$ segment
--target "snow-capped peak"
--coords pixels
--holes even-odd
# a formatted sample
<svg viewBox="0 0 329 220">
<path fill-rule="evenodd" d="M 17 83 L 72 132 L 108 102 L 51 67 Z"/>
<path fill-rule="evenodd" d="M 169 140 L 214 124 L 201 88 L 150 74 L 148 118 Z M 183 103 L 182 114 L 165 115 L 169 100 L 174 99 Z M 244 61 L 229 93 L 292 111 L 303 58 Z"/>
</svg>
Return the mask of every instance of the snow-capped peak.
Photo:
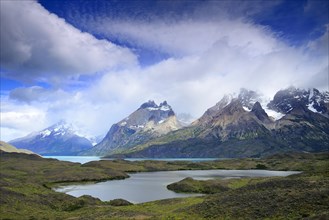
<svg viewBox="0 0 329 220">
<path fill-rule="evenodd" d="M 62 120 L 55 124 L 35 134 L 36 135 L 40 135 L 40 138 L 45 138 L 50 136 L 60 138 L 58 137 L 67 136 L 72 136 L 74 135 L 85 138 L 91 142 L 93 144 L 91 145 L 96 145 L 97 139 L 95 136 L 88 134 L 88 133 L 77 126 L 76 126 L 71 123 L 67 123 L 66 121 Z"/>
<path fill-rule="evenodd" d="M 133 130 L 138 131 L 149 129 L 151 124 L 155 126 L 161 124 L 163 124 L 170 116 L 174 116 L 175 114 L 172 109 L 170 105 L 165 101 L 164 101 L 158 105 L 152 100 L 149 101 L 144 103 L 139 108 L 124 119 L 118 122 L 117 125 L 120 127 L 126 127 Z"/>
<path fill-rule="evenodd" d="M 328 92 L 321 92 L 315 88 L 306 90 L 304 89 L 299 89 L 292 87 L 284 90 L 280 90 L 280 91 L 276 93 L 273 99 L 267 106 L 270 109 L 283 114 L 287 114 L 293 110 L 294 108 L 298 108 L 302 106 L 306 107 L 312 112 L 321 114 L 328 117 L 328 108 L 329 96 Z"/>
<path fill-rule="evenodd" d="M 170 105 L 165 101 L 161 103 L 160 103 L 159 107 L 153 100 L 151 100 L 147 102 L 143 104 L 142 104 L 140 108 L 149 110 L 150 111 L 171 111 L 172 109 Z"/>
<path fill-rule="evenodd" d="M 48 135 L 59 136 L 63 136 L 67 134 L 73 134 L 75 133 L 73 127 L 73 125 L 66 122 L 67 121 L 62 120 L 60 121 L 52 126 L 51 126 L 40 132 L 41 133 L 45 136 L 42 137 L 50 136 Z"/>
<path fill-rule="evenodd" d="M 51 133 L 51 131 L 47 129 L 44 130 L 39 133 L 42 137 L 44 137 L 49 136 Z"/>
</svg>

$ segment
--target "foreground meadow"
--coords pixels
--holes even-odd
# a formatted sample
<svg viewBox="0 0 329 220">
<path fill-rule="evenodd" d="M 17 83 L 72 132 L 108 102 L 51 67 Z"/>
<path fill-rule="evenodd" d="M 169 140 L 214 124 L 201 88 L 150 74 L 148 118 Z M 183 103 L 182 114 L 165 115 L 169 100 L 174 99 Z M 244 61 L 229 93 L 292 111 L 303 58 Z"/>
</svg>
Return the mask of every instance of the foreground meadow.
<svg viewBox="0 0 329 220">
<path fill-rule="evenodd" d="M 263 159 L 237 159 L 194 163 L 189 162 L 139 161 L 131 162 L 122 160 L 106 161 L 95 161 L 84 164 L 65 162 L 52 159 L 45 159 L 35 155 L 1 152 L 0 187 L 0 219 L 329 219 L 329 162 L 328 154 L 289 154 L 277 155 Z M 205 181 L 199 181 L 188 178 L 168 186 L 169 189 L 180 192 L 200 192 L 208 195 L 200 197 L 162 200 L 139 204 L 132 204 L 123 200 L 114 200 L 107 202 L 88 196 L 84 196 L 77 198 L 53 191 L 52 187 L 61 184 L 67 184 L 81 182 L 94 182 L 108 180 L 129 178 L 128 172 L 143 172 L 173 170 L 195 170 L 198 169 L 258 169 L 281 170 L 296 170 L 304 172 L 286 177 L 250 178 L 223 180 L 217 179 Z"/>
</svg>

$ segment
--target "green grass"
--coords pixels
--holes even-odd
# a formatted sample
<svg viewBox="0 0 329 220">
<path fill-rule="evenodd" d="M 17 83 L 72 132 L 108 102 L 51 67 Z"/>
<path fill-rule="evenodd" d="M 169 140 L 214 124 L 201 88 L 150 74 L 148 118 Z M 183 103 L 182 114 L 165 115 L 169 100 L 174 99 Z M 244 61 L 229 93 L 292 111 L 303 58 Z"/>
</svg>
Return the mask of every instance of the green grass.
<svg viewBox="0 0 329 220">
<path fill-rule="evenodd" d="M 178 182 L 170 184 L 167 187 L 168 189 L 176 192 L 191 193 L 198 193 L 211 194 L 224 192 L 228 190 L 229 188 L 221 183 L 221 180 L 195 180 L 192 178 L 188 177 Z"/>
<path fill-rule="evenodd" d="M 329 165 L 328 154 L 295 154 L 281 155 L 265 159 L 249 159 L 200 162 L 201 163 L 185 162 L 141 161 L 132 162 L 121 160 L 92 162 L 82 165 L 75 163 L 63 162 L 51 159 L 44 159 L 36 156 L 12 153 L 1 153 L 0 168 L 0 219 L 292 219 L 329 217 L 329 194 L 328 190 L 329 180 Z M 302 174 L 287 177 L 251 178 L 201 181 L 189 180 L 191 187 L 197 185 L 197 190 L 208 188 L 225 187 L 225 191 L 212 192 L 213 194 L 202 197 L 184 198 L 163 200 L 134 205 L 120 206 L 114 206 L 109 202 L 103 202 L 98 199 L 87 196 L 77 198 L 61 193 L 56 192 L 50 189 L 55 184 L 64 183 L 98 181 L 127 178 L 126 172 L 193 169 L 256 169 L 258 164 L 262 164 L 272 170 L 302 170 Z"/>
</svg>

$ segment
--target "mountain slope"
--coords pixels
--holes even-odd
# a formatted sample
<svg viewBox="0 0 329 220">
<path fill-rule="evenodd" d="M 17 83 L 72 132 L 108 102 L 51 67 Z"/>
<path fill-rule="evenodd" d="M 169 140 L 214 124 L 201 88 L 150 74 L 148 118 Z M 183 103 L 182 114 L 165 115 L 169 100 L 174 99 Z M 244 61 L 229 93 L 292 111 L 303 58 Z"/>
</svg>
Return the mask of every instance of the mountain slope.
<svg viewBox="0 0 329 220">
<path fill-rule="evenodd" d="M 112 125 L 109 131 L 103 140 L 93 148 L 91 150 L 81 153 L 84 155 L 104 155 L 109 154 L 115 152 L 120 152 L 124 150 L 127 150 L 136 145 L 144 143 L 148 141 L 153 138 L 161 136 L 171 131 L 176 130 L 181 127 L 170 105 L 165 101 L 158 106 L 154 101 L 148 101 L 140 106 L 137 110 L 124 119 L 115 124 Z"/>
<path fill-rule="evenodd" d="M 329 102 L 327 92 L 321 94 L 317 89 L 309 90 L 303 90 L 292 88 L 278 92 L 267 106 L 263 104 L 264 109 L 260 103 L 261 99 L 255 92 L 251 91 L 242 90 L 237 97 L 226 96 L 213 107 L 207 110 L 204 115 L 190 126 L 170 133 L 159 138 L 152 140 L 147 143 L 136 146 L 125 154 L 119 156 L 134 157 L 257 157 L 287 151 L 306 151 L 310 152 L 329 151 L 329 119 L 327 118 L 328 110 L 327 106 Z M 276 118 L 270 117 L 267 113 L 282 114 Z"/>
<path fill-rule="evenodd" d="M 0 151 L 2 151 L 12 153 L 22 153 L 29 154 L 33 154 L 35 153 L 29 150 L 23 149 L 18 149 L 15 147 L 3 141 L 0 141 Z"/>
<path fill-rule="evenodd" d="M 37 153 L 41 155 L 76 155 L 80 152 L 92 148 L 92 144 L 90 140 L 77 134 L 73 127 L 65 122 L 61 121 L 54 125 L 47 128 L 39 132 L 32 133 L 24 137 L 8 142 L 18 148 L 24 148 L 32 151 Z"/>
</svg>

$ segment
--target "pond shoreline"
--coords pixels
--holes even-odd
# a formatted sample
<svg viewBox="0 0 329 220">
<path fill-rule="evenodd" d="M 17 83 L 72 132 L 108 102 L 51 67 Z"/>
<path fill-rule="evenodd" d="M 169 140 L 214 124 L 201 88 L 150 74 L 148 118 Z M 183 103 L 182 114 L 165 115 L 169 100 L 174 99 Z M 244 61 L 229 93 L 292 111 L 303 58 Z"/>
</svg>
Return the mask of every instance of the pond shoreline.
<svg viewBox="0 0 329 220">
<path fill-rule="evenodd" d="M 214 170 L 190 170 L 168 171 L 142 172 L 130 174 L 130 178 L 126 178 L 118 181 L 114 180 L 106 181 L 105 182 L 76 184 L 62 185 L 57 186 L 54 190 L 57 192 L 62 192 L 77 197 L 88 195 L 102 200 L 103 201 L 108 201 L 116 199 L 123 199 L 133 203 L 140 203 L 171 198 L 176 198 L 194 196 L 199 196 L 203 194 L 194 191 L 190 192 L 186 191 L 180 192 L 168 191 L 167 186 L 188 177 L 198 180 L 208 180 L 219 179 L 223 180 L 231 178 L 258 178 L 258 179 L 270 177 L 283 177 L 301 173 L 297 171 L 278 171 L 256 170 L 230 170 L 216 169 Z M 152 192 L 158 192 L 155 194 Z"/>
<path fill-rule="evenodd" d="M 205 219 L 209 218 L 218 219 L 229 217 L 228 219 L 246 218 L 251 219 L 263 219 L 266 215 L 269 219 L 286 218 L 289 212 L 289 218 L 299 219 L 303 216 L 318 217 L 329 217 L 328 206 L 329 200 L 327 187 L 329 183 L 328 174 L 329 157 L 327 153 L 321 154 L 297 153 L 283 154 L 261 159 L 240 159 L 194 163 L 190 162 L 138 161 L 125 161 L 121 160 L 107 161 L 95 161 L 84 164 L 59 161 L 54 159 L 45 159 L 39 156 L 1 152 L 0 171 L 2 184 L 0 188 L 1 196 L 1 217 L 9 219 L 50 219 L 58 218 L 62 219 L 77 218 L 83 216 L 87 219 L 117 219 L 138 218 L 167 219 L 186 219 L 190 218 L 199 219 Z M 90 196 L 83 196 L 78 198 L 62 193 L 55 192 L 44 185 L 48 183 L 96 181 L 124 176 L 130 171 L 135 173 L 168 170 L 247 169 L 255 170 L 263 166 L 268 170 L 289 170 L 304 171 L 300 174 L 283 177 L 264 178 L 260 180 L 243 178 L 239 181 L 226 183 L 230 190 L 210 195 L 199 197 L 168 199 L 120 207 L 113 206 L 126 204 L 119 200 L 114 203 L 104 202 Z M 191 187 L 199 186 L 199 182 L 191 181 Z M 248 204 L 247 211 L 245 205 Z"/>
</svg>

